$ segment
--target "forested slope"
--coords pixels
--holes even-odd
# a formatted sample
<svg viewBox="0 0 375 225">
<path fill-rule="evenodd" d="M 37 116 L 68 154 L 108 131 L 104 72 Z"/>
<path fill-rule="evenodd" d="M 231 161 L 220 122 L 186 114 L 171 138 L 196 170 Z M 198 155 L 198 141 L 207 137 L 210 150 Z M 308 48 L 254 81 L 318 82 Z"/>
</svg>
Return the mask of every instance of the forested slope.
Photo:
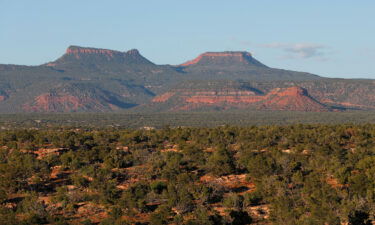
<svg viewBox="0 0 375 225">
<path fill-rule="evenodd" d="M 219 127 L 215 128 L 167 128 L 159 130 L 73 129 L 10 130 L 0 132 L 0 224 L 7 224 L 190 224 L 370 224 L 374 219 L 375 125 L 291 125 L 286 126 Z"/>
</svg>

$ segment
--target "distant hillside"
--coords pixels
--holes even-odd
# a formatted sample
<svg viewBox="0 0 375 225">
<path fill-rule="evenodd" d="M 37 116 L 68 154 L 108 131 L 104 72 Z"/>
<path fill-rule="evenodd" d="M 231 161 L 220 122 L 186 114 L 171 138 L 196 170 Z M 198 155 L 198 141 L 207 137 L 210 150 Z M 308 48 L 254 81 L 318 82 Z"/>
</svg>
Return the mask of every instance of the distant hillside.
<svg viewBox="0 0 375 225">
<path fill-rule="evenodd" d="M 7 65 L 0 65 L 0 113 L 31 112 L 106 112 L 129 111 L 136 112 L 149 111 L 153 112 L 174 111 L 209 111 L 213 110 L 220 111 L 236 108 L 250 110 L 316 111 L 375 110 L 375 80 L 356 80 L 330 79 L 307 73 L 276 69 L 267 66 L 257 60 L 249 52 L 212 52 L 204 53 L 192 60 L 177 66 L 165 65 L 157 65 L 147 59 L 134 49 L 124 52 L 104 49 L 70 46 L 62 56 L 56 60 L 37 66 Z"/>
<path fill-rule="evenodd" d="M 326 105 L 316 100 L 308 94 L 306 89 L 296 86 L 277 88 L 275 88 L 267 92 L 261 90 L 250 86 L 248 84 L 236 82 L 218 82 L 214 84 L 212 83 L 200 86 L 187 88 L 180 87 L 167 92 L 152 99 L 153 104 L 166 104 L 165 108 L 169 107 L 169 111 L 184 111 L 206 109 L 218 110 L 233 109 L 271 110 L 304 111 L 313 111 L 318 112 L 335 110 L 334 108 Z"/>
<path fill-rule="evenodd" d="M 208 52 L 198 56 L 198 57 L 179 66 L 181 70 L 189 74 L 191 78 L 198 79 L 204 79 L 208 80 L 212 79 L 249 80 L 298 80 L 311 80 L 322 79 L 319 76 L 307 73 L 303 73 L 292 71 L 270 68 L 260 62 L 254 58 L 252 56 L 249 52 Z"/>
</svg>

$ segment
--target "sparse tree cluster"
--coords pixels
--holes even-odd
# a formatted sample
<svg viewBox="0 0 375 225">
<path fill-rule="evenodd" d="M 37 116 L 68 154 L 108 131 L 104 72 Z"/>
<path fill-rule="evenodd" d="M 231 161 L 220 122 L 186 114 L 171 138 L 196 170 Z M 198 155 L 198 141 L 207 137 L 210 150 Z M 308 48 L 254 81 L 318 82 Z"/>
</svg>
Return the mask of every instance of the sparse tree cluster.
<svg viewBox="0 0 375 225">
<path fill-rule="evenodd" d="M 372 224 L 375 214 L 375 125 L 291 125 L 287 126 L 220 127 L 214 128 L 168 128 L 157 130 L 64 129 L 12 130 L 0 132 L 0 224 L 69 224 L 77 221 L 83 224 L 247 224 L 255 223 L 292 224 Z"/>
</svg>

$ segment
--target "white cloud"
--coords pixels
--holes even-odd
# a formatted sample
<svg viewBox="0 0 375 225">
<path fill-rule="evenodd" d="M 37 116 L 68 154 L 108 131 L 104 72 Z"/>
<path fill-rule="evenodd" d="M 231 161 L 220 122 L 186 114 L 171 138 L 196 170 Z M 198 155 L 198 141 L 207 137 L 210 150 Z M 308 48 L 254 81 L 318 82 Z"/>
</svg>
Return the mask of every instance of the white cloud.
<svg viewBox="0 0 375 225">
<path fill-rule="evenodd" d="M 326 53 L 327 47 L 323 45 L 310 43 L 271 43 L 267 44 L 261 45 L 262 47 L 271 48 L 281 49 L 286 53 L 283 58 L 291 58 L 308 59 L 313 58 L 320 59 L 324 59 L 324 57 Z"/>
</svg>

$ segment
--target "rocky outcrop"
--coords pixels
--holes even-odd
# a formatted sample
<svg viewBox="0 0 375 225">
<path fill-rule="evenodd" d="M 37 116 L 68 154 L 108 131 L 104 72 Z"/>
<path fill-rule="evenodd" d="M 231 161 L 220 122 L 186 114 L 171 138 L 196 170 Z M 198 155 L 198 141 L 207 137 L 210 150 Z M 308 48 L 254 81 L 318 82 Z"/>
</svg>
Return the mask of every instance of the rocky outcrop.
<svg viewBox="0 0 375 225">
<path fill-rule="evenodd" d="M 87 48 L 76 46 L 71 46 L 66 50 L 66 54 L 70 55 L 71 54 L 77 56 L 75 57 L 79 57 L 80 54 L 99 54 L 106 55 L 110 57 L 112 57 L 116 54 L 121 54 L 121 52 L 105 49 L 91 48 Z"/>
<path fill-rule="evenodd" d="M 219 103 L 234 104 L 245 104 L 257 102 L 261 100 L 263 96 L 257 96 L 255 92 L 249 91 L 240 91 L 230 90 L 228 91 L 220 91 L 214 92 L 216 91 L 206 92 L 198 92 L 194 93 L 191 97 L 186 97 L 185 100 L 187 103 L 204 104 L 215 104 Z"/>
<path fill-rule="evenodd" d="M 165 102 L 171 98 L 175 93 L 171 92 L 166 92 L 168 93 L 165 93 L 152 99 L 152 102 Z"/>
<path fill-rule="evenodd" d="M 213 91 L 185 91 L 181 90 L 174 92 L 169 92 L 154 98 L 152 102 L 157 103 L 167 102 L 173 96 L 179 96 L 176 102 L 178 106 L 173 108 L 173 110 L 188 110 L 206 107 L 219 107 L 224 109 L 231 108 L 250 108 L 262 110 L 275 110 L 298 111 L 312 111 L 316 112 L 331 111 L 331 108 L 317 101 L 308 94 L 306 90 L 300 87 L 294 86 L 295 87 L 283 88 L 276 88 L 270 91 L 269 93 L 261 95 L 253 91 L 235 90 L 231 89 L 227 90 Z"/>
<path fill-rule="evenodd" d="M 101 112 L 117 110 L 123 108 L 130 107 L 131 104 L 124 103 L 112 96 L 101 93 L 89 94 L 79 94 L 60 92 L 53 92 L 44 93 L 34 98 L 34 100 L 23 105 L 23 110 L 27 112 L 67 112 L 88 111 L 92 111 Z"/>
<path fill-rule="evenodd" d="M 79 65 L 80 67 L 96 65 L 103 65 L 108 64 L 113 66 L 113 64 L 122 65 L 135 64 L 139 64 L 155 65 L 140 54 L 138 50 L 134 49 L 124 52 L 106 49 L 95 48 L 75 46 L 69 46 L 66 51 L 64 55 L 55 61 L 43 65 L 52 67 L 56 67 L 70 65 Z"/>
<path fill-rule="evenodd" d="M 317 101 L 310 96 L 306 90 L 300 87 L 291 87 L 287 88 L 278 88 L 274 89 L 265 96 L 259 109 L 277 110 L 300 111 L 314 111 L 317 112 L 328 111 L 333 110 L 325 105 Z"/>
<path fill-rule="evenodd" d="M 68 94 L 57 95 L 50 93 L 46 93 L 40 95 L 35 98 L 34 102 L 26 104 L 23 107 L 24 110 L 28 112 L 64 112 L 77 111 L 85 106 L 89 104 L 100 105 L 100 103 L 90 98 L 78 98 L 77 96 L 73 96 Z"/>
</svg>

